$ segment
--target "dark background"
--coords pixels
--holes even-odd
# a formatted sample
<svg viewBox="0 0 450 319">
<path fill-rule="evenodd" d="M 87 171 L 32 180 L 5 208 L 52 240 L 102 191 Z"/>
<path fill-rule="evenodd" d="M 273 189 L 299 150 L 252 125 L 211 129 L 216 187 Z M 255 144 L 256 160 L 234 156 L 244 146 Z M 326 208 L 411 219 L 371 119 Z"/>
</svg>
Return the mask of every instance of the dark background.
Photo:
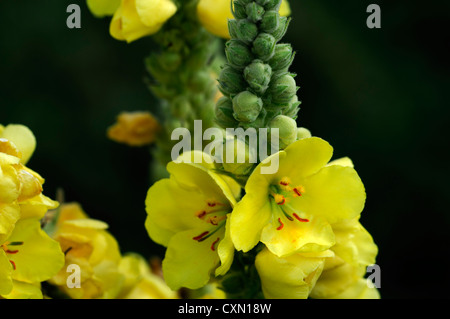
<svg viewBox="0 0 450 319">
<path fill-rule="evenodd" d="M 448 211 L 450 194 L 447 154 L 449 146 L 447 128 L 450 122 L 448 97 L 444 95 L 449 86 L 447 74 L 449 70 L 448 29 L 450 6 L 449 1 L 428 1 L 421 4 L 410 1 L 370 1 L 291 0 L 293 21 L 284 41 L 292 44 L 297 53 L 292 71 L 298 74 L 299 98 L 303 101 L 298 123 L 331 143 L 335 149 L 335 157 L 350 156 L 366 187 L 367 201 L 361 220 L 379 246 L 378 264 L 381 268 L 381 297 L 386 298 L 448 298 L 450 279 L 449 260 L 450 244 L 449 235 L 450 215 Z M 144 228 L 145 213 L 144 200 L 150 183 L 149 168 L 150 155 L 147 148 L 131 148 L 108 141 L 105 132 L 122 110 L 154 110 L 156 102 L 143 83 L 145 72 L 142 59 L 153 49 L 151 39 L 143 39 L 129 45 L 112 39 L 108 33 L 109 19 L 95 19 L 88 11 L 84 1 L 68 0 L 0 0 L 0 124 L 21 123 L 31 128 L 39 143 L 29 166 L 46 178 L 44 193 L 54 199 L 57 187 L 64 189 L 66 201 L 78 201 L 91 217 L 107 221 L 123 252 L 136 251 L 148 257 L 163 254 L 163 248 L 152 243 Z M 82 10 L 82 29 L 66 28 L 66 9 L 69 3 L 79 3 Z M 380 5 L 382 12 L 382 29 L 368 29 L 366 8 L 371 2 Z"/>
</svg>

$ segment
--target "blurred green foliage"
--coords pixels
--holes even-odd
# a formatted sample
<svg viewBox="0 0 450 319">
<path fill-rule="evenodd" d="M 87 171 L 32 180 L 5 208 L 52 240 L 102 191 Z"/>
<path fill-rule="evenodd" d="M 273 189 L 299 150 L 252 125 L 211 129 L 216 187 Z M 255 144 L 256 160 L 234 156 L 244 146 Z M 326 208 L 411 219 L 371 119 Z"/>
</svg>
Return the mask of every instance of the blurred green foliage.
<svg viewBox="0 0 450 319">
<path fill-rule="evenodd" d="M 381 294 L 383 298 L 449 298 L 450 272 L 445 269 L 449 261 L 450 235 L 448 147 L 449 104 L 445 94 L 449 84 L 448 26 L 450 7 L 449 1 L 430 1 L 423 3 L 408 1 L 359 1 L 291 0 L 293 20 L 284 41 L 292 44 L 297 53 L 292 69 L 300 86 L 299 96 L 302 102 L 298 123 L 331 143 L 335 149 L 335 157 L 350 156 L 366 187 L 367 201 L 361 221 L 371 233 L 380 250 L 377 262 L 381 268 Z M 111 231 L 118 239 L 123 252 L 136 251 L 148 257 L 155 255 L 163 256 L 163 248 L 151 242 L 144 228 L 145 213 L 144 200 L 151 181 L 149 166 L 151 159 L 148 148 L 131 148 L 108 141 L 105 130 L 122 110 L 150 110 L 157 112 L 157 102 L 144 85 L 145 71 L 143 61 L 150 51 L 157 49 L 149 38 L 128 45 L 109 37 L 109 19 L 95 19 L 88 11 L 84 1 L 66 0 L 0 0 L 0 124 L 21 123 L 31 127 L 37 138 L 38 146 L 29 166 L 45 177 L 44 193 L 53 198 L 58 188 L 64 189 L 66 201 L 78 201 L 91 217 L 107 221 Z M 66 28 L 66 8 L 71 3 L 79 3 L 82 11 L 82 29 Z M 382 11 L 382 29 L 366 28 L 366 8 L 371 3 L 379 4 Z"/>
</svg>

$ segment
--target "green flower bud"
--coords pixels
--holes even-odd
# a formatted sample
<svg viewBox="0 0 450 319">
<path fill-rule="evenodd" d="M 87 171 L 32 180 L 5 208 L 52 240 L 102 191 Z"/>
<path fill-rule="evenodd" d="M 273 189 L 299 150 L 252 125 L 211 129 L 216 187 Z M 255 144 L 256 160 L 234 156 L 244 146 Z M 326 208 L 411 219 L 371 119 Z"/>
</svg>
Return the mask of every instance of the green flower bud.
<svg viewBox="0 0 450 319">
<path fill-rule="evenodd" d="M 263 32 L 258 35 L 254 41 L 252 50 L 255 55 L 262 60 L 265 61 L 269 60 L 274 54 L 275 50 L 276 40 L 271 34 L 265 33 Z"/>
<path fill-rule="evenodd" d="M 280 149 L 284 149 L 291 144 L 297 140 L 297 126 L 296 121 L 289 117 L 283 115 L 279 115 L 270 121 L 269 126 L 271 128 L 279 128 L 279 145 Z"/>
<path fill-rule="evenodd" d="M 297 140 L 304 139 L 304 138 L 308 138 L 312 137 L 312 136 L 311 132 L 307 129 L 303 127 L 299 127 L 298 129 L 297 127 Z"/>
<path fill-rule="evenodd" d="M 221 97 L 217 102 L 215 106 L 215 120 L 217 124 L 223 128 L 232 128 L 237 127 L 238 123 L 233 116 L 233 106 L 232 101 L 230 98 L 226 97 Z"/>
<path fill-rule="evenodd" d="M 290 44 L 277 44 L 275 48 L 275 52 L 273 57 L 268 62 L 272 68 L 273 72 L 287 72 L 287 71 L 292 63 L 295 55 Z"/>
<path fill-rule="evenodd" d="M 243 77 L 241 72 L 231 67 L 230 65 L 226 64 L 220 73 L 218 81 L 220 85 L 219 84 L 219 89 L 223 94 L 228 96 L 237 94 L 237 93 L 241 92 L 243 87 L 246 87 L 246 83 Z"/>
<path fill-rule="evenodd" d="M 248 91 L 244 91 L 236 95 L 233 99 L 233 106 L 234 116 L 236 120 L 243 122 L 252 122 L 256 120 L 262 109 L 263 105 L 261 98 Z"/>
<path fill-rule="evenodd" d="M 248 175 L 256 164 L 256 154 L 255 150 L 251 150 L 246 142 L 240 139 L 233 137 L 231 139 L 229 136 L 224 144 L 223 151 L 223 166 L 226 171 L 235 175 Z"/>
<path fill-rule="evenodd" d="M 254 128 L 257 130 L 260 128 L 266 127 L 266 121 L 267 111 L 263 108 L 255 121 L 246 123 L 244 122 L 240 122 L 238 126 L 243 128 L 245 130 L 249 128 Z"/>
<path fill-rule="evenodd" d="M 244 6 L 245 6 L 250 3 L 254 1 L 252 0 L 238 0 L 238 2 Z"/>
<path fill-rule="evenodd" d="M 272 33 L 277 42 L 281 40 L 284 36 L 288 28 L 289 24 L 291 20 L 286 17 L 280 17 L 279 19 L 279 23 L 278 28 L 274 31 Z"/>
<path fill-rule="evenodd" d="M 270 92 L 272 96 L 272 103 L 280 105 L 286 105 L 290 103 L 291 99 L 295 96 L 298 89 L 296 82 L 292 75 L 286 74 L 277 78 L 271 82 L 270 87 Z"/>
<path fill-rule="evenodd" d="M 250 43 L 254 41 L 259 32 L 258 28 L 255 23 L 245 19 L 241 20 L 238 20 L 236 34 L 238 39 L 243 41 L 247 43 Z"/>
<path fill-rule="evenodd" d="M 278 28 L 280 24 L 280 16 L 278 12 L 276 11 L 267 11 L 262 18 L 261 25 L 260 23 L 260 28 L 262 31 L 267 33 L 271 33 L 275 32 Z"/>
<path fill-rule="evenodd" d="M 270 10 L 279 11 L 280 5 L 281 7 L 282 0 L 267 0 L 264 6 L 266 10 Z"/>
<path fill-rule="evenodd" d="M 256 3 L 262 6 L 264 6 L 270 1 L 268 0 L 255 0 Z"/>
<path fill-rule="evenodd" d="M 243 42 L 238 40 L 232 39 L 226 43 L 226 47 L 225 50 L 227 59 L 230 65 L 238 69 L 242 69 L 250 63 L 253 59 L 253 55 L 250 50 L 248 46 L 243 43 Z"/>
<path fill-rule="evenodd" d="M 198 71 L 191 75 L 191 76 L 188 80 L 188 85 L 190 89 L 194 92 L 203 92 L 207 89 L 206 88 L 210 86 L 212 81 L 210 73 L 205 71 Z"/>
<path fill-rule="evenodd" d="M 301 102 L 298 101 L 298 98 L 296 94 L 291 100 L 289 105 L 286 110 L 284 110 L 283 114 L 294 119 L 298 118 L 297 117 L 297 115 L 300 109 Z"/>
<path fill-rule="evenodd" d="M 180 118 L 185 118 L 189 115 L 188 114 L 192 113 L 192 108 L 191 104 L 185 96 L 179 95 L 181 96 L 176 97 L 171 103 L 171 108 L 174 115 Z"/>
<path fill-rule="evenodd" d="M 247 14 L 246 11 L 245 6 L 240 3 L 238 2 L 240 1 L 234 1 L 233 3 L 232 12 L 235 19 L 243 19 L 247 18 Z"/>
<path fill-rule="evenodd" d="M 260 95 L 264 94 L 268 88 L 271 79 L 272 71 L 270 65 L 264 63 L 258 60 L 254 60 L 252 63 L 247 66 L 244 70 L 244 78 L 247 82 L 253 91 Z"/>
<path fill-rule="evenodd" d="M 256 23 L 257 22 L 261 20 L 263 15 L 265 11 L 263 7 L 254 2 L 250 2 L 252 3 L 247 4 L 246 8 L 246 12 L 250 20 Z"/>
<path fill-rule="evenodd" d="M 228 21 L 228 29 L 230 36 L 232 39 L 236 39 L 237 37 L 238 25 L 237 27 L 238 20 L 233 19 Z"/>
</svg>

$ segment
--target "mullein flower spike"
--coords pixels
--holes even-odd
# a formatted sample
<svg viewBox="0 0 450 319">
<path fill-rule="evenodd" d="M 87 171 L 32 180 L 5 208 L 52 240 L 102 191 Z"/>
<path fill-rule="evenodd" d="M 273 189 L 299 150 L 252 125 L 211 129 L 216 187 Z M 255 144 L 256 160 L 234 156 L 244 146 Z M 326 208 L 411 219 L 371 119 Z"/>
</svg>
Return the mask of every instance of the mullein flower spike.
<svg viewBox="0 0 450 319">
<path fill-rule="evenodd" d="M 298 111 L 298 99 L 294 100 L 298 88 L 293 75 L 287 71 L 292 62 L 294 54 L 290 45 L 278 43 L 284 35 L 289 23 L 289 19 L 280 15 L 279 10 L 282 1 L 254 1 L 238 0 L 233 2 L 233 11 L 234 19 L 229 20 L 229 30 L 231 38 L 227 43 L 225 51 L 228 61 L 224 66 L 219 77 L 219 88 L 226 97 L 233 101 L 233 113 L 223 112 L 220 107 L 216 108 L 216 123 L 224 128 L 229 124 L 236 124 L 232 127 L 240 127 L 271 128 L 270 122 L 278 115 L 284 115 L 295 119 Z M 290 143 L 296 140 L 288 138 Z M 283 144 L 284 148 L 289 144 Z"/>
</svg>

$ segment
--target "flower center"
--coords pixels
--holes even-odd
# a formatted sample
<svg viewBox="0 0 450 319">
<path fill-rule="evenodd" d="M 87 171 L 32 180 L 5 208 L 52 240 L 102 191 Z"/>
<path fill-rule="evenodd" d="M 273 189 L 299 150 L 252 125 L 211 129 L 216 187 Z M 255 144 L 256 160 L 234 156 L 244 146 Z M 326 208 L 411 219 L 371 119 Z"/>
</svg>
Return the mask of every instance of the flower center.
<svg viewBox="0 0 450 319">
<path fill-rule="evenodd" d="M 225 226 L 227 215 L 231 210 L 230 206 L 215 200 L 206 201 L 205 209 L 200 210 L 195 213 L 195 216 L 200 219 L 211 225 L 209 226 L 207 231 L 205 231 L 191 239 L 200 242 L 204 241 L 212 236 Z M 215 251 L 216 245 L 220 240 L 220 235 L 211 245 L 210 250 Z"/>
<path fill-rule="evenodd" d="M 8 255 L 13 255 L 18 253 L 19 251 L 19 250 L 8 247 L 11 246 L 18 246 L 23 245 L 23 242 L 8 242 L 1 245 L 0 246 L 5 252 Z M 13 260 L 9 260 L 13 268 L 13 270 L 16 270 L 16 265 L 14 261 Z"/>
<path fill-rule="evenodd" d="M 293 198 L 297 198 L 302 196 L 305 192 L 305 188 L 301 185 L 293 187 L 291 185 L 291 181 L 288 177 L 284 177 L 276 184 L 270 186 L 270 190 L 269 194 L 271 202 L 274 207 L 274 211 L 279 217 L 277 218 L 279 225 L 276 230 L 282 230 L 284 227 L 283 219 L 285 222 L 287 218 L 288 222 L 292 222 L 296 220 L 300 222 L 309 222 L 309 219 L 303 218 L 301 216 L 302 214 L 294 209 L 289 203 Z"/>
</svg>

